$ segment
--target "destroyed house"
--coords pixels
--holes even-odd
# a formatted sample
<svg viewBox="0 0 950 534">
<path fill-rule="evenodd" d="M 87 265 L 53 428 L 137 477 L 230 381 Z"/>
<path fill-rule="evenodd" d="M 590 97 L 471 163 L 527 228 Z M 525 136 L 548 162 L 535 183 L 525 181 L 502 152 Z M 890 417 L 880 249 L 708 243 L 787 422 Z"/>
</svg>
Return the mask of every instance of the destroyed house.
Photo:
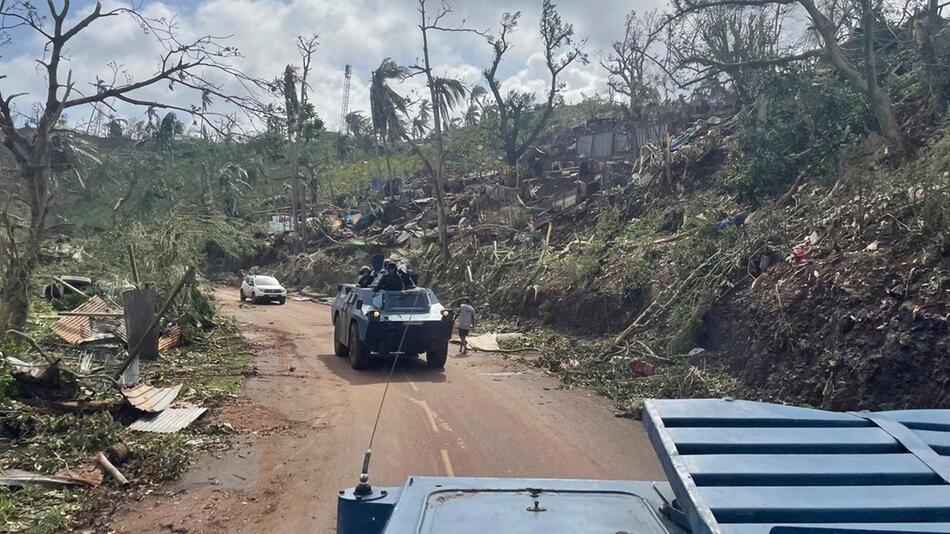
<svg viewBox="0 0 950 534">
<path fill-rule="evenodd" d="M 581 159 L 606 160 L 625 155 L 638 153 L 642 146 L 656 142 L 660 139 L 661 131 L 661 125 L 652 123 L 642 122 L 627 124 L 615 118 L 591 119 L 584 124 L 572 129 L 575 139 L 575 158 Z"/>
</svg>

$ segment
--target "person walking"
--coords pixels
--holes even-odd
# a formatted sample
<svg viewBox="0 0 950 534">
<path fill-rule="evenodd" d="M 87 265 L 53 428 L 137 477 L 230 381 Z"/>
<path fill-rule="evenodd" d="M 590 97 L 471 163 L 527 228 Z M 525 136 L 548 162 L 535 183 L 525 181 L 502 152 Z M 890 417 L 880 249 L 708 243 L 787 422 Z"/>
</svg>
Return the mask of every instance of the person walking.
<svg viewBox="0 0 950 534">
<path fill-rule="evenodd" d="M 467 346 L 466 339 L 469 332 L 474 326 L 475 322 L 475 310 L 470 304 L 470 300 L 466 297 L 461 299 L 461 303 L 459 307 L 458 318 L 458 332 L 460 340 L 460 354 L 467 354 Z"/>
</svg>

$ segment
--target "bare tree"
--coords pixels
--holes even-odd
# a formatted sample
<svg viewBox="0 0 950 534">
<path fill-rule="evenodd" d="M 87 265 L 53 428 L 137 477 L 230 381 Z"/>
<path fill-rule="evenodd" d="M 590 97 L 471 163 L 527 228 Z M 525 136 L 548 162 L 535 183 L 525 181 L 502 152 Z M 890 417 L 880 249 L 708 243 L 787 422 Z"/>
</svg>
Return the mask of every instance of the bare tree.
<svg viewBox="0 0 950 534">
<path fill-rule="evenodd" d="M 72 18 L 70 0 L 63 0 L 61 7 L 49 0 L 44 10 L 27 0 L 0 1 L 0 34 L 15 29 L 27 32 L 44 42 L 37 61 L 46 76 L 46 88 L 41 96 L 24 93 L 0 94 L 0 139 L 17 163 L 19 190 L 14 192 L 29 214 L 29 220 L 7 226 L 8 233 L 15 238 L 7 246 L 7 255 L 2 274 L 3 286 L 0 290 L 0 328 L 22 327 L 27 320 L 31 280 L 46 234 L 46 225 L 51 194 L 51 152 L 56 130 L 65 111 L 84 106 L 103 106 L 110 109 L 115 101 L 133 105 L 182 111 L 209 120 L 212 115 L 196 106 L 185 107 L 140 96 L 143 90 L 161 84 L 210 96 L 247 109 L 258 109 L 250 95 L 242 97 L 227 93 L 223 87 L 211 81 L 210 76 L 222 74 L 241 80 L 248 89 L 254 82 L 238 71 L 230 62 L 240 55 L 236 49 L 209 35 L 186 41 L 178 38 L 173 20 L 148 18 L 132 6 L 104 10 L 99 2 L 85 15 Z M 85 94 L 64 65 L 66 46 L 79 34 L 99 23 L 118 17 L 128 17 L 140 25 L 145 33 L 158 40 L 163 48 L 154 73 L 139 80 L 127 75 L 110 84 L 94 84 L 95 94 Z M 13 105 L 14 98 L 31 96 L 40 100 L 38 116 L 34 127 L 28 131 L 17 128 L 18 115 Z M 8 212 L 8 222 L 14 216 Z"/>
<path fill-rule="evenodd" d="M 409 67 L 414 75 L 421 75 L 425 77 L 430 96 L 432 123 L 431 141 L 435 152 L 434 161 L 430 160 L 405 133 L 405 138 L 415 152 L 423 161 L 430 173 L 436 197 L 440 248 L 443 259 L 447 260 L 449 255 L 444 196 L 445 183 L 444 172 L 445 152 L 443 130 L 448 118 L 444 116 L 446 111 L 464 97 L 464 92 L 458 82 L 436 76 L 433 71 L 430 55 L 430 37 L 432 32 L 458 32 L 485 35 L 481 32 L 460 26 L 452 27 L 444 25 L 445 18 L 453 12 L 451 6 L 443 0 L 437 9 L 430 12 L 427 8 L 428 0 L 417 0 L 420 19 L 418 27 L 422 36 L 422 63 Z"/>
<path fill-rule="evenodd" d="M 563 22 L 552 0 L 543 0 L 540 24 L 540 33 L 544 46 L 544 54 L 550 77 L 550 82 L 544 103 L 535 107 L 535 95 L 514 90 L 503 95 L 498 70 L 505 54 L 511 47 L 510 36 L 517 28 L 521 12 L 505 13 L 502 18 L 498 35 L 487 36 L 487 40 L 493 49 L 493 58 L 489 67 L 483 73 L 495 101 L 502 145 L 505 153 L 505 160 L 509 167 L 516 168 L 519 159 L 534 142 L 548 122 L 565 84 L 557 78 L 567 67 L 576 61 L 586 63 L 588 58 L 582 50 L 587 38 L 575 44 L 573 24 Z"/>
<path fill-rule="evenodd" d="M 306 246 L 308 227 L 307 220 L 309 213 L 305 202 L 300 175 L 301 151 L 301 143 L 307 138 L 307 129 L 317 116 L 308 98 L 308 78 L 310 74 L 313 55 L 318 45 L 318 36 L 314 34 L 308 37 L 297 36 L 296 44 L 301 60 L 299 77 L 296 68 L 290 65 L 285 68 L 283 87 L 287 120 L 288 138 L 292 144 L 291 165 L 290 175 L 291 179 L 291 205 L 292 219 L 301 236 L 301 245 Z M 315 179 L 315 173 L 311 173 L 311 177 Z"/>
<path fill-rule="evenodd" d="M 626 16 L 624 37 L 612 44 L 612 53 L 601 61 L 601 65 L 609 74 L 608 84 L 611 90 L 625 97 L 626 102 L 622 103 L 622 108 L 627 121 L 642 121 L 648 105 L 657 101 L 658 93 L 649 77 L 649 70 L 653 49 L 658 45 L 663 27 L 655 9 L 640 16 L 633 10 Z"/>
<path fill-rule="evenodd" d="M 862 22 L 860 62 L 850 57 L 843 47 L 843 40 L 856 36 L 852 33 L 838 31 L 841 24 L 833 11 L 840 7 L 833 1 L 820 7 L 814 0 L 674 0 L 673 21 L 691 14 L 719 8 L 786 6 L 796 4 L 803 9 L 820 41 L 820 47 L 794 52 L 787 50 L 772 57 L 735 62 L 706 59 L 706 73 L 723 72 L 727 69 L 764 68 L 820 57 L 826 59 L 865 99 L 881 134 L 885 139 L 890 149 L 899 157 L 903 157 L 907 150 L 907 142 L 898 122 L 887 90 L 880 85 L 875 46 L 875 30 L 878 23 L 871 0 L 857 0 Z"/>
<path fill-rule="evenodd" d="M 670 43 L 670 50 L 679 69 L 687 71 L 700 78 L 710 75 L 725 74 L 731 83 L 740 104 L 751 102 L 751 87 L 756 67 L 749 65 L 757 61 L 766 60 L 785 54 L 786 50 L 780 50 L 780 43 L 787 6 L 746 7 L 719 6 L 695 13 L 672 33 L 678 37 Z"/>
</svg>

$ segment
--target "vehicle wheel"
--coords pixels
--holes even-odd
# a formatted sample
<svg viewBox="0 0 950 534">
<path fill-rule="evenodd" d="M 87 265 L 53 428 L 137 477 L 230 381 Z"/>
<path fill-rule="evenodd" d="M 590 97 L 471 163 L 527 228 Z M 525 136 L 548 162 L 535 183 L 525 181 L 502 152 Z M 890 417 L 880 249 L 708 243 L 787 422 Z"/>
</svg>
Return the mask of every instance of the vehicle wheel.
<svg viewBox="0 0 950 534">
<path fill-rule="evenodd" d="M 250 299 L 253 304 L 258 304 L 260 303 L 260 299 L 252 292 Z"/>
<path fill-rule="evenodd" d="M 429 368 L 439 369 L 443 369 L 447 360 L 448 350 L 448 345 L 434 350 L 427 351 L 426 356 L 426 363 Z"/>
<path fill-rule="evenodd" d="M 344 357 L 348 356 L 349 352 L 348 347 L 339 341 L 339 321 L 335 319 L 334 324 L 334 352 L 336 356 L 340 357 Z"/>
<path fill-rule="evenodd" d="M 282 297 L 278 299 L 279 306 L 280 305 L 284 305 L 286 301 L 286 297 Z"/>
<path fill-rule="evenodd" d="M 239 298 L 240 302 L 244 302 L 246 299 L 246 298 L 243 292 L 243 289 L 242 289 L 240 290 L 239 291 Z"/>
<path fill-rule="evenodd" d="M 369 348 L 359 339 L 357 326 L 354 322 L 350 327 L 349 334 L 349 359 L 352 368 L 358 370 L 366 368 L 369 363 Z"/>
</svg>

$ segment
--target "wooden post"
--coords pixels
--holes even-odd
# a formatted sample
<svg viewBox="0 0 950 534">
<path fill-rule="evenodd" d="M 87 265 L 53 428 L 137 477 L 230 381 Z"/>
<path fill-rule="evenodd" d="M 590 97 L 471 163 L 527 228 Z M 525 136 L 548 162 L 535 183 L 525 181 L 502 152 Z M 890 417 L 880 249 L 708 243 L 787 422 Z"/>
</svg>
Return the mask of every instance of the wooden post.
<svg viewBox="0 0 950 534">
<path fill-rule="evenodd" d="M 155 315 L 155 298 L 153 292 L 147 289 L 137 289 L 128 291 L 123 294 L 123 302 L 125 322 L 129 347 L 134 346 L 141 342 L 142 344 L 139 356 L 143 359 L 150 360 L 158 358 L 158 345 L 159 333 L 158 329 L 149 329 Z"/>
<path fill-rule="evenodd" d="M 137 288 L 141 288 L 141 279 L 139 270 L 135 255 L 134 246 L 131 242 L 128 246 L 128 250 L 129 254 L 131 267 L 134 283 Z"/>
<path fill-rule="evenodd" d="M 59 277 L 52 277 L 55 281 L 59 282 L 71 290 L 83 296 L 84 297 L 89 298 L 89 295 L 77 288 L 67 282 Z"/>
</svg>

